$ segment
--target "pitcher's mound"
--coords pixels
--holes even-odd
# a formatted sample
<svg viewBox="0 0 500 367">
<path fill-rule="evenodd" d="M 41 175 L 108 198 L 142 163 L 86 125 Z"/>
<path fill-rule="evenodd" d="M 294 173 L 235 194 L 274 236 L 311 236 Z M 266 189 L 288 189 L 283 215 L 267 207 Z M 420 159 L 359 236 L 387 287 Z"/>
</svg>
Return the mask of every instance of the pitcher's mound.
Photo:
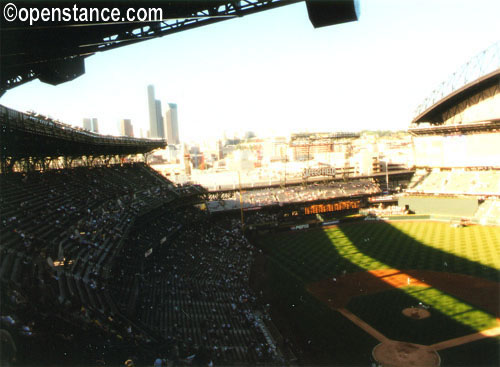
<svg viewBox="0 0 500 367">
<path fill-rule="evenodd" d="M 376 346 L 372 352 L 373 358 L 381 365 L 385 367 L 436 367 L 440 366 L 440 358 L 438 353 L 433 349 L 427 346 L 422 345 L 396 341 L 386 341 Z"/>
<path fill-rule="evenodd" d="M 403 315 L 404 315 L 410 318 L 417 319 L 424 319 L 429 317 L 431 313 L 427 310 L 419 307 L 409 307 L 411 308 L 406 308 L 402 310 Z"/>
</svg>

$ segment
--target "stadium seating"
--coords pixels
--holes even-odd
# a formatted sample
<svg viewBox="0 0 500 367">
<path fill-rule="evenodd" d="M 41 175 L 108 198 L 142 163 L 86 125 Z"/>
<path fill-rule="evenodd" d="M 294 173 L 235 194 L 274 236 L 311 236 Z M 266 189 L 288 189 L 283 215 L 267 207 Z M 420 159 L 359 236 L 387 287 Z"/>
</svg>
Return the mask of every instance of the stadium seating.
<svg viewBox="0 0 500 367">
<path fill-rule="evenodd" d="M 267 315 L 257 310 L 256 299 L 249 289 L 249 275 L 254 249 L 231 222 L 226 228 L 210 223 L 203 213 L 189 206 L 189 198 L 203 192 L 202 187 L 192 186 L 177 187 L 144 164 L 127 164 L 108 167 L 88 167 L 23 174 L 13 173 L 0 176 L 1 243 L 0 276 L 2 284 L 2 328 L 9 331 L 20 345 L 20 351 L 30 350 L 23 362 L 30 363 L 45 358 L 43 345 L 65 345 L 61 350 L 58 346 L 51 363 L 87 363 L 105 358 L 117 362 L 124 355 L 114 356 L 112 351 L 125 350 L 151 357 L 151 351 L 146 352 L 151 343 L 164 343 L 171 358 L 183 359 L 196 354 L 221 363 L 253 364 L 278 360 L 279 355 L 262 321 Z M 47 338 L 47 327 L 54 329 Z"/>
<path fill-rule="evenodd" d="M 420 174 L 413 178 L 408 188 L 407 192 L 412 193 L 437 194 L 466 195 L 493 196 L 500 196 L 500 171 L 496 170 L 445 170 L 441 171 L 432 171 L 426 175 Z"/>
<path fill-rule="evenodd" d="M 314 184 L 306 186 L 291 186 L 283 188 L 270 188 L 245 191 L 242 195 L 241 201 L 244 208 L 280 205 L 321 200 L 331 199 L 356 195 L 376 194 L 381 192 L 380 188 L 376 183 L 371 180 L 359 180 L 361 181 L 343 182 L 333 182 L 326 184 Z M 208 207 L 211 212 L 240 209 L 240 193 L 236 191 L 234 195 L 231 199 L 209 202 Z"/>
<path fill-rule="evenodd" d="M 173 354 L 186 355 L 199 352 L 202 347 L 214 362 L 228 364 L 267 362 L 280 358 L 271 340 L 265 332 L 260 315 L 255 308 L 256 299 L 249 289 L 249 274 L 252 261 L 252 253 L 256 251 L 232 222 L 227 229 L 214 224 L 210 225 L 204 215 L 192 209 L 182 209 L 177 214 L 165 213 L 139 230 L 128 246 L 123 246 L 127 253 L 115 270 L 120 284 L 129 284 L 128 289 L 135 281 L 126 273 L 141 274 L 138 278 L 139 295 L 132 301 L 134 295 L 127 292 L 116 296 L 123 298 L 117 302 L 124 310 L 133 302 L 137 303 L 136 312 L 138 319 L 148 327 L 160 329 Z"/>
<path fill-rule="evenodd" d="M 0 184 L 0 208 L 2 215 L 0 235 L 2 298 L 2 317 L 10 316 L 18 321 L 16 325 L 27 325 L 41 318 L 39 308 L 57 311 L 50 317 L 57 317 L 62 325 L 67 325 L 60 331 L 65 336 L 68 324 L 80 326 L 80 332 L 91 324 L 98 325 L 98 329 L 113 336 L 126 334 L 127 330 L 106 287 L 111 265 L 136 217 L 142 213 L 169 202 L 179 196 L 170 182 L 157 176 L 150 168 L 142 163 L 110 167 L 84 167 L 44 172 L 2 174 Z M 24 312 L 16 302 L 3 302 L 12 299 L 13 293 L 25 301 Z M 16 338 L 22 335 L 16 326 L 11 331 Z M 43 329 L 33 328 L 32 334 L 43 333 Z M 139 333 L 138 338 L 146 338 Z"/>
<path fill-rule="evenodd" d="M 479 223 L 483 225 L 500 225 L 500 199 L 496 198 L 489 198 L 480 205 L 473 218 L 473 222 Z"/>
</svg>

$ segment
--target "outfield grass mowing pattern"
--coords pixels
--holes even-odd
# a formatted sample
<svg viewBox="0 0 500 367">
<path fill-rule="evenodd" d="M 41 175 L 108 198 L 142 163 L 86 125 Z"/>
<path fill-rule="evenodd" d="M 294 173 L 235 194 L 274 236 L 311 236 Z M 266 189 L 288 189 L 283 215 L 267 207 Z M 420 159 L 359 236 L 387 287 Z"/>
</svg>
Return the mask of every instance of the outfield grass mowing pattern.
<svg viewBox="0 0 500 367">
<path fill-rule="evenodd" d="M 397 222 L 392 224 L 395 228 L 422 243 L 423 245 L 442 250 L 450 254 L 465 258 L 477 263 L 496 269 L 500 269 L 500 231 L 498 227 L 473 226 L 458 228 L 454 228 L 445 223 L 437 222 L 425 222 L 425 231 L 422 230 L 422 223 L 416 222 Z"/>
<path fill-rule="evenodd" d="M 461 228 L 452 228 L 447 223 L 435 222 L 397 222 L 395 223 L 366 223 L 355 225 L 348 225 L 322 230 L 280 233 L 264 237 L 261 242 L 270 252 L 272 257 L 291 270 L 305 282 L 310 282 L 332 276 L 363 270 L 372 270 L 389 268 L 404 269 L 420 269 L 453 272 L 479 276 L 495 281 L 499 281 L 500 258 L 500 227 L 473 226 Z"/>
<path fill-rule="evenodd" d="M 262 238 L 262 244 L 268 251 L 275 265 L 286 268 L 304 287 L 309 283 L 354 272 L 382 269 L 396 269 L 403 270 L 415 269 L 467 274 L 499 282 L 500 256 L 500 228 L 479 226 L 456 228 L 441 222 L 372 222 L 346 225 L 320 230 L 280 233 Z M 349 306 L 352 312 L 361 312 L 360 317 L 376 327 L 380 325 L 382 334 L 389 324 L 388 337 L 425 344 L 429 344 L 495 326 L 496 322 L 494 316 L 441 291 L 435 288 L 413 287 L 404 287 L 395 290 L 354 298 Z M 403 308 L 418 304 L 419 300 L 432 307 L 434 324 L 429 321 L 408 319 L 400 313 Z M 382 306 L 390 300 L 399 321 L 391 323 Z M 386 292 L 394 292 L 398 297 L 384 298 Z M 417 329 L 410 329 L 414 320 L 421 323 Z M 377 297 L 383 300 L 379 306 Z"/>
</svg>

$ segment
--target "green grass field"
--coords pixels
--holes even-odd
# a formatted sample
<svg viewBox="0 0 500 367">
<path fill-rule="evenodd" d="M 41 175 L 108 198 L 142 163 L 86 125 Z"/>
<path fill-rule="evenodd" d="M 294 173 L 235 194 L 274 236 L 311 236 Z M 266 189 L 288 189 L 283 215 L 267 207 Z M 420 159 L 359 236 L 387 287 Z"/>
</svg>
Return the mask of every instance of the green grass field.
<svg viewBox="0 0 500 367">
<path fill-rule="evenodd" d="M 427 345 L 462 336 L 496 326 L 495 318 L 491 315 L 476 308 L 462 301 L 458 300 L 432 288 L 412 287 L 407 287 L 380 292 L 375 294 L 359 296 L 352 299 L 348 306 L 349 310 L 391 339 L 395 340 Z M 416 300 L 422 301 L 429 298 L 418 293 L 435 294 L 437 299 L 430 307 L 432 317 L 420 320 L 411 319 L 402 314 L 401 309 L 417 305 Z M 447 308 L 443 310 L 440 304 L 446 302 Z"/>
<path fill-rule="evenodd" d="M 465 274 L 498 282 L 500 266 L 500 227 L 475 226 L 455 228 L 446 223 L 436 222 L 402 222 L 368 222 L 316 230 L 278 233 L 260 237 L 259 243 L 269 256 L 268 270 L 270 286 L 281 313 L 293 323 L 294 331 L 300 334 L 310 347 L 312 362 L 333 362 L 348 365 L 369 362 L 369 352 L 377 342 L 362 334 L 357 327 L 342 320 L 336 311 L 329 309 L 306 291 L 305 287 L 312 282 L 351 273 L 378 269 L 427 270 Z M 429 345 L 444 340 L 464 335 L 496 325 L 495 316 L 473 305 L 436 288 L 404 287 L 388 291 L 356 297 L 348 304 L 348 309 L 389 337 L 394 339 Z M 401 309 L 423 302 L 432 308 L 432 317 L 426 320 L 412 320 L 401 315 Z M 482 365 L 498 361 L 498 344 L 486 339 L 473 344 L 489 351 L 490 355 Z M 343 342 L 338 342 L 340 330 Z M 455 347 L 456 352 L 460 354 L 460 347 Z M 447 359 L 451 352 L 446 350 Z"/>
<path fill-rule="evenodd" d="M 346 225 L 323 230 L 279 233 L 267 236 L 260 241 L 273 258 L 293 272 L 303 281 L 307 282 L 354 271 L 390 268 L 405 269 L 421 269 L 454 272 L 482 277 L 498 282 L 498 271 L 500 267 L 500 227 L 473 226 L 454 229 L 445 223 L 435 222 L 402 222 L 386 223 L 370 222 L 360 224 Z"/>
</svg>

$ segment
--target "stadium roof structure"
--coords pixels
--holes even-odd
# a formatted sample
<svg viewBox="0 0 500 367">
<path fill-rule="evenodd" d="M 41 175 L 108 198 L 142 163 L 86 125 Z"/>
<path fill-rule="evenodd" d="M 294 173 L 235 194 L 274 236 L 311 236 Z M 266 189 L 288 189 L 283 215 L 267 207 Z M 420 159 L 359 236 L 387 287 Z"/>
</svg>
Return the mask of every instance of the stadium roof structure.
<svg viewBox="0 0 500 367">
<path fill-rule="evenodd" d="M 500 84 L 500 40 L 486 49 L 475 56 L 463 65 L 446 80 L 441 83 L 416 109 L 416 116 L 411 123 L 416 124 L 427 122 L 433 124 L 443 124 L 442 113 L 478 92 L 492 86 Z"/>
<path fill-rule="evenodd" d="M 443 124 L 439 125 L 422 126 L 417 124 L 415 124 L 407 130 L 411 135 L 446 135 L 474 133 L 485 132 L 500 132 L 500 118 L 491 121 L 477 122 L 473 123 L 450 125 Z"/>
<path fill-rule="evenodd" d="M 16 161 L 23 159 L 39 159 L 65 157 L 80 157 L 84 156 L 93 157 L 118 155 L 123 156 L 135 154 L 143 154 L 155 149 L 166 147 L 166 141 L 159 139 L 144 139 L 99 135 L 83 129 L 78 129 L 43 116 L 19 112 L 0 105 L 0 158 L 4 167 L 10 166 Z"/>
<path fill-rule="evenodd" d="M 19 20 L 20 16 L 9 22 L 3 17 L 0 22 L 0 67 L 2 71 L 0 77 L 0 95 L 11 88 L 37 78 L 44 82 L 55 85 L 72 80 L 85 73 L 85 58 L 100 52 L 202 26 L 299 2 L 304 0 L 186 0 L 182 1 L 154 0 L 133 1 L 129 0 L 82 0 L 77 3 L 58 1 L 19 1 L 2 6 L 7 14 L 20 14 L 21 9 L 28 9 L 38 15 L 39 20 L 33 24 Z M 308 15 L 314 27 L 320 27 L 357 20 L 358 16 L 358 0 L 306 0 Z M 96 13 L 103 9 L 119 9 L 121 15 L 126 14 L 129 8 L 135 9 L 134 14 L 141 9 L 161 9 L 162 19 L 155 21 L 130 21 L 112 22 L 92 21 L 89 16 L 83 18 L 79 16 L 82 10 L 90 14 L 90 9 L 96 9 Z M 40 13 L 46 9 L 57 17 L 46 23 L 40 21 Z M 66 8 L 70 14 L 78 14 L 78 19 L 69 20 L 62 17 Z M 78 11 L 74 12 L 73 7 L 78 7 Z"/>
</svg>

